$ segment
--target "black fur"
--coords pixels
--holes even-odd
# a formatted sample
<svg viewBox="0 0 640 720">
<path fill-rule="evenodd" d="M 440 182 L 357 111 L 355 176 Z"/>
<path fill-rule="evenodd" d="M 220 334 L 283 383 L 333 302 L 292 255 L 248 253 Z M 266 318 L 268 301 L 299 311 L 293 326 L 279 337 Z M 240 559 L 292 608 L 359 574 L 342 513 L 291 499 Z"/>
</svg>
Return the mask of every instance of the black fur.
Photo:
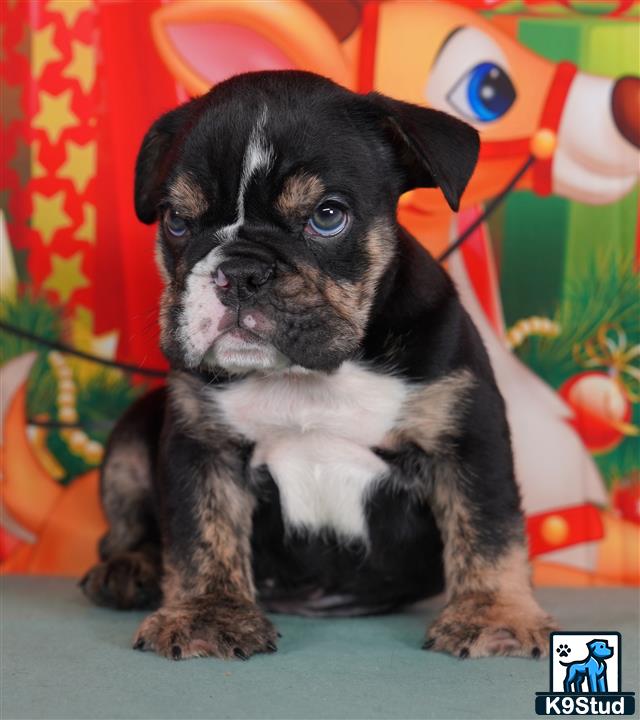
<svg viewBox="0 0 640 720">
<path fill-rule="evenodd" d="M 223 591 L 225 608 L 247 589 L 236 578 L 243 576 L 243 513 L 232 519 L 215 499 L 232 490 L 234 507 L 252 507 L 250 562 L 260 600 L 272 609 L 313 614 L 378 613 L 441 591 L 445 582 L 441 527 L 449 521 L 433 515 L 436 490 L 449 492 L 465 513 L 469 569 L 478 558 L 491 567 L 514 544 L 523 544 L 523 524 L 504 405 L 496 385 L 486 351 L 445 270 L 394 220 L 399 194 L 414 187 L 440 187 L 451 207 L 456 210 L 479 153 L 477 132 L 447 115 L 375 95 L 359 96 L 309 73 L 280 72 L 242 75 L 158 119 L 144 139 L 136 168 L 136 212 L 143 223 L 160 219 L 159 244 L 168 281 L 164 310 L 163 348 L 175 372 L 171 403 L 163 394 L 138 404 L 119 424 L 111 445 L 126 435 L 140 433 L 159 463 L 152 473 L 146 507 L 156 508 L 146 537 L 135 541 L 162 543 L 164 560 L 180 580 L 182 592 L 216 597 Z M 243 379 L 205 359 L 189 358 L 177 332 L 184 308 L 184 293 L 193 267 L 221 244 L 220 231 L 236 221 L 236 201 L 248 139 L 263 114 L 265 131 L 274 152 L 270 164 L 249 178 L 243 220 L 234 240 L 228 274 L 254 264 L 253 276 L 270 279 L 254 283 L 250 306 L 263 312 L 274 326 L 265 338 L 293 364 L 330 374 L 346 360 L 359 360 L 381 373 L 390 371 L 416 388 L 466 370 L 473 380 L 454 432 L 440 445 L 429 450 L 410 438 L 373 450 L 388 466 L 387 476 L 367 500 L 365 510 L 369 541 L 347 543 L 330 531 L 312 534 L 284 526 L 278 488 L 266 467 L 251 468 L 253 445 L 216 416 L 198 409 L 207 386 L 228 386 Z M 349 228 L 337 239 L 308 238 L 304 224 L 276 209 L 287 180 L 302 171 L 318 179 L 328 194 L 338 194 L 349 213 Z M 187 216 L 185 238 L 171 237 L 163 220 L 172 206 L 171 184 L 186 174 L 207 202 L 198 217 Z M 343 316 L 350 298 L 339 295 L 347 287 L 364 297 L 376 261 L 381 266 L 363 327 Z M 234 328 L 239 325 L 246 293 L 239 285 L 218 293 Z M 206 529 L 224 525 L 226 565 L 215 565 L 215 542 Z M 177 650 L 164 644 L 156 627 L 154 639 L 137 640 L 173 658 Z M 375 225 L 386 227 L 387 256 L 370 243 Z M 344 308 L 334 313 L 323 292 L 327 284 Z M 290 290 L 305 272 L 313 278 L 304 294 Z M 240 652 L 253 652 L 271 632 L 261 626 L 260 635 Z M 180 408 L 180 393 L 190 395 L 189 409 Z M 455 637 L 468 638 L 470 630 L 457 628 Z M 227 646 L 207 636 L 212 648 Z M 189 652 L 187 638 L 178 656 Z M 463 576 L 446 579 L 464 585 Z"/>
</svg>

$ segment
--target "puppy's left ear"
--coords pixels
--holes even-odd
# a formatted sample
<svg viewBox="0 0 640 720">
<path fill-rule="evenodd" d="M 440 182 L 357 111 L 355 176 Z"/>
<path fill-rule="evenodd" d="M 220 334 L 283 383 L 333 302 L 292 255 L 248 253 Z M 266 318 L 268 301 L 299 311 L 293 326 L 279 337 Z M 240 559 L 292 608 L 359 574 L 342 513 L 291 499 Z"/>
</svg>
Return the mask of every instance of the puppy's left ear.
<svg viewBox="0 0 640 720">
<path fill-rule="evenodd" d="M 480 144 L 478 132 L 468 124 L 446 113 L 393 99 L 372 92 L 369 96 L 383 112 L 382 120 L 403 175 L 402 192 L 421 187 L 439 187 L 452 210 L 458 211 L 461 197 L 477 163 Z"/>
</svg>

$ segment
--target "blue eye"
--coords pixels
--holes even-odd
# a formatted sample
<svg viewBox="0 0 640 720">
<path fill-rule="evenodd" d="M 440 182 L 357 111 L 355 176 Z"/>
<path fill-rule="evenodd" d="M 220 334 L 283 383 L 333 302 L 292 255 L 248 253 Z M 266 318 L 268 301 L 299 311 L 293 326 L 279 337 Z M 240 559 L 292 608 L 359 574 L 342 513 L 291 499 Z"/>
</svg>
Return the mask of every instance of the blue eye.
<svg viewBox="0 0 640 720">
<path fill-rule="evenodd" d="M 494 121 L 502 117 L 512 105 L 516 97 L 516 92 L 509 76 L 500 66 L 492 62 L 483 62 L 473 68 L 459 80 L 447 96 L 447 100 L 457 112 L 472 121 L 489 122 Z"/>
<path fill-rule="evenodd" d="M 170 234 L 175 237 L 182 237 L 186 233 L 188 228 L 184 219 L 174 210 L 168 210 L 165 216 L 165 227 Z"/>
<path fill-rule="evenodd" d="M 346 227 L 348 220 L 348 214 L 345 208 L 341 204 L 335 201 L 329 200 L 318 205 L 313 214 L 309 219 L 305 228 L 305 231 L 312 235 L 324 237 L 332 237 L 342 232 Z"/>
</svg>

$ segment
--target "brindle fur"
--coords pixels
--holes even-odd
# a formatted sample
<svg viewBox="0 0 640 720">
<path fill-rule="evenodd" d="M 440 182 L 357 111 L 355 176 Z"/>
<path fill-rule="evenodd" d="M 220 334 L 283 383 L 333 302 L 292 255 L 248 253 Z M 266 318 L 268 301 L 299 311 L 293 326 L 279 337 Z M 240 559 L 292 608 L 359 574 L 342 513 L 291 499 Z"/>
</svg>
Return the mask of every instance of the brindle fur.
<svg viewBox="0 0 640 720">
<path fill-rule="evenodd" d="M 109 557 L 103 562 L 94 567 L 81 581 L 81 585 L 86 595 L 97 605 L 125 610 L 130 609 L 144 609 L 158 606 L 162 600 L 161 581 L 163 573 L 160 549 L 158 545 L 148 544 L 136 550 L 119 552 Z"/>
<path fill-rule="evenodd" d="M 136 635 L 135 646 L 139 649 L 152 649 L 161 654 L 175 659 L 214 653 L 220 657 L 247 657 L 254 653 L 275 649 L 276 634 L 273 626 L 256 603 L 251 562 L 250 536 L 254 497 L 240 482 L 243 475 L 244 452 L 237 438 L 229 436 L 225 428 L 217 426 L 213 417 L 202 418 L 196 393 L 203 388 L 183 374 L 178 374 L 169 382 L 170 404 L 175 422 L 173 429 L 164 439 L 161 451 L 163 470 L 160 474 L 168 502 L 182 503 L 181 512 L 174 514 L 166 528 L 165 572 L 162 585 L 164 606 L 144 622 Z M 183 486 L 175 488 L 175 476 L 182 477 Z M 185 528 L 188 524 L 189 532 L 185 538 Z"/>
<path fill-rule="evenodd" d="M 241 597 L 214 590 L 210 593 L 199 596 L 176 605 L 167 605 L 144 620 L 134 638 L 133 647 L 139 650 L 152 650 L 164 656 L 175 660 L 212 655 L 224 659 L 236 658 L 245 660 L 255 653 L 276 651 L 277 634 L 273 626 L 256 604 Z"/>
<path fill-rule="evenodd" d="M 97 603 L 125 608 L 163 602 L 141 625 L 133 645 L 175 659 L 201 655 L 242 658 L 275 650 L 276 631 L 257 602 L 260 595 L 294 611 L 379 612 L 440 590 L 445 574 L 448 604 L 428 632 L 426 646 L 462 657 L 498 654 L 536 656 L 545 653 L 551 620 L 536 604 L 531 589 L 520 500 L 515 481 L 505 410 L 480 338 L 459 301 L 449 277 L 395 221 L 399 194 L 414 188 L 439 186 L 455 210 L 478 155 L 478 137 L 470 127 L 441 113 L 374 95 L 358 96 L 310 73 L 250 73 L 229 81 L 157 120 L 145 138 L 136 167 L 136 213 L 147 224 L 163 218 L 167 203 L 189 220 L 187 237 L 176 239 L 160 223 L 157 258 L 165 283 L 161 312 L 162 347 L 172 366 L 168 391 L 159 391 L 138 402 L 114 430 L 102 474 L 103 503 L 111 528 L 101 545 L 102 561 L 83 579 L 84 592 Z M 312 538 L 285 530 L 275 484 L 264 467 L 250 467 L 253 447 L 240 430 L 228 428 L 212 390 L 238 381 L 235 368 L 209 367 L 206 350 L 194 361 L 182 336 L 183 296 L 192 270 L 205 257 L 213 284 L 216 270 L 241 258 L 260 269 L 260 289 L 252 293 L 248 311 L 261 313 L 270 334 L 265 338 L 293 367 L 330 376 L 346 361 L 359 360 L 374 371 L 395 374 L 409 390 L 393 427 L 369 453 L 377 453 L 388 467 L 365 506 L 371 537 L 354 552 L 331 537 Z M 350 230 L 337 239 L 322 241 L 304 235 L 305 219 L 334 186 L 352 206 Z M 243 299 L 238 285 L 214 289 L 217 306 L 240 322 Z M 188 331 L 207 333 L 207 317 L 196 316 Z"/>
<path fill-rule="evenodd" d="M 299 221 L 304 220 L 312 214 L 315 207 L 322 198 L 325 191 L 324 183 L 318 176 L 303 172 L 293 175 L 287 179 L 281 192 L 275 203 L 276 208 L 286 218 L 291 221 Z"/>
<path fill-rule="evenodd" d="M 168 193 L 173 205 L 180 208 L 183 217 L 192 218 L 197 218 L 206 212 L 208 208 L 208 202 L 206 196 L 197 182 L 185 173 L 180 175 L 171 183 Z"/>
<path fill-rule="evenodd" d="M 413 388 L 406 399 L 399 419 L 387 442 L 387 446 L 392 447 L 406 443 L 414 443 L 430 455 L 442 454 L 447 450 L 451 451 L 451 442 L 461 430 L 461 425 L 465 412 L 465 405 L 468 400 L 469 391 L 474 382 L 472 374 L 465 369 L 451 374 L 439 380 Z"/>
</svg>

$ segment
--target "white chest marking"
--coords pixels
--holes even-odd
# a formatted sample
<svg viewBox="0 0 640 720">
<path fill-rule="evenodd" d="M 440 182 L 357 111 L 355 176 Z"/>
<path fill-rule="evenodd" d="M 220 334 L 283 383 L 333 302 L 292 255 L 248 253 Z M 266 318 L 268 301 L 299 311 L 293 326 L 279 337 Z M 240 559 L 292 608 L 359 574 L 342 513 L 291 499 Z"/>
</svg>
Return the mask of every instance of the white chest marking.
<svg viewBox="0 0 640 720">
<path fill-rule="evenodd" d="M 335 374 L 289 372 L 263 377 L 250 377 L 223 390 L 212 391 L 230 426 L 256 444 L 252 464 L 267 466 L 279 489 L 283 514 L 288 524 L 315 530 L 329 527 L 346 536 L 367 537 L 363 505 L 374 482 L 384 474 L 387 465 L 369 449 L 379 444 L 395 424 L 407 392 L 406 386 L 401 380 L 373 372 L 355 363 L 345 363 Z"/>
</svg>

